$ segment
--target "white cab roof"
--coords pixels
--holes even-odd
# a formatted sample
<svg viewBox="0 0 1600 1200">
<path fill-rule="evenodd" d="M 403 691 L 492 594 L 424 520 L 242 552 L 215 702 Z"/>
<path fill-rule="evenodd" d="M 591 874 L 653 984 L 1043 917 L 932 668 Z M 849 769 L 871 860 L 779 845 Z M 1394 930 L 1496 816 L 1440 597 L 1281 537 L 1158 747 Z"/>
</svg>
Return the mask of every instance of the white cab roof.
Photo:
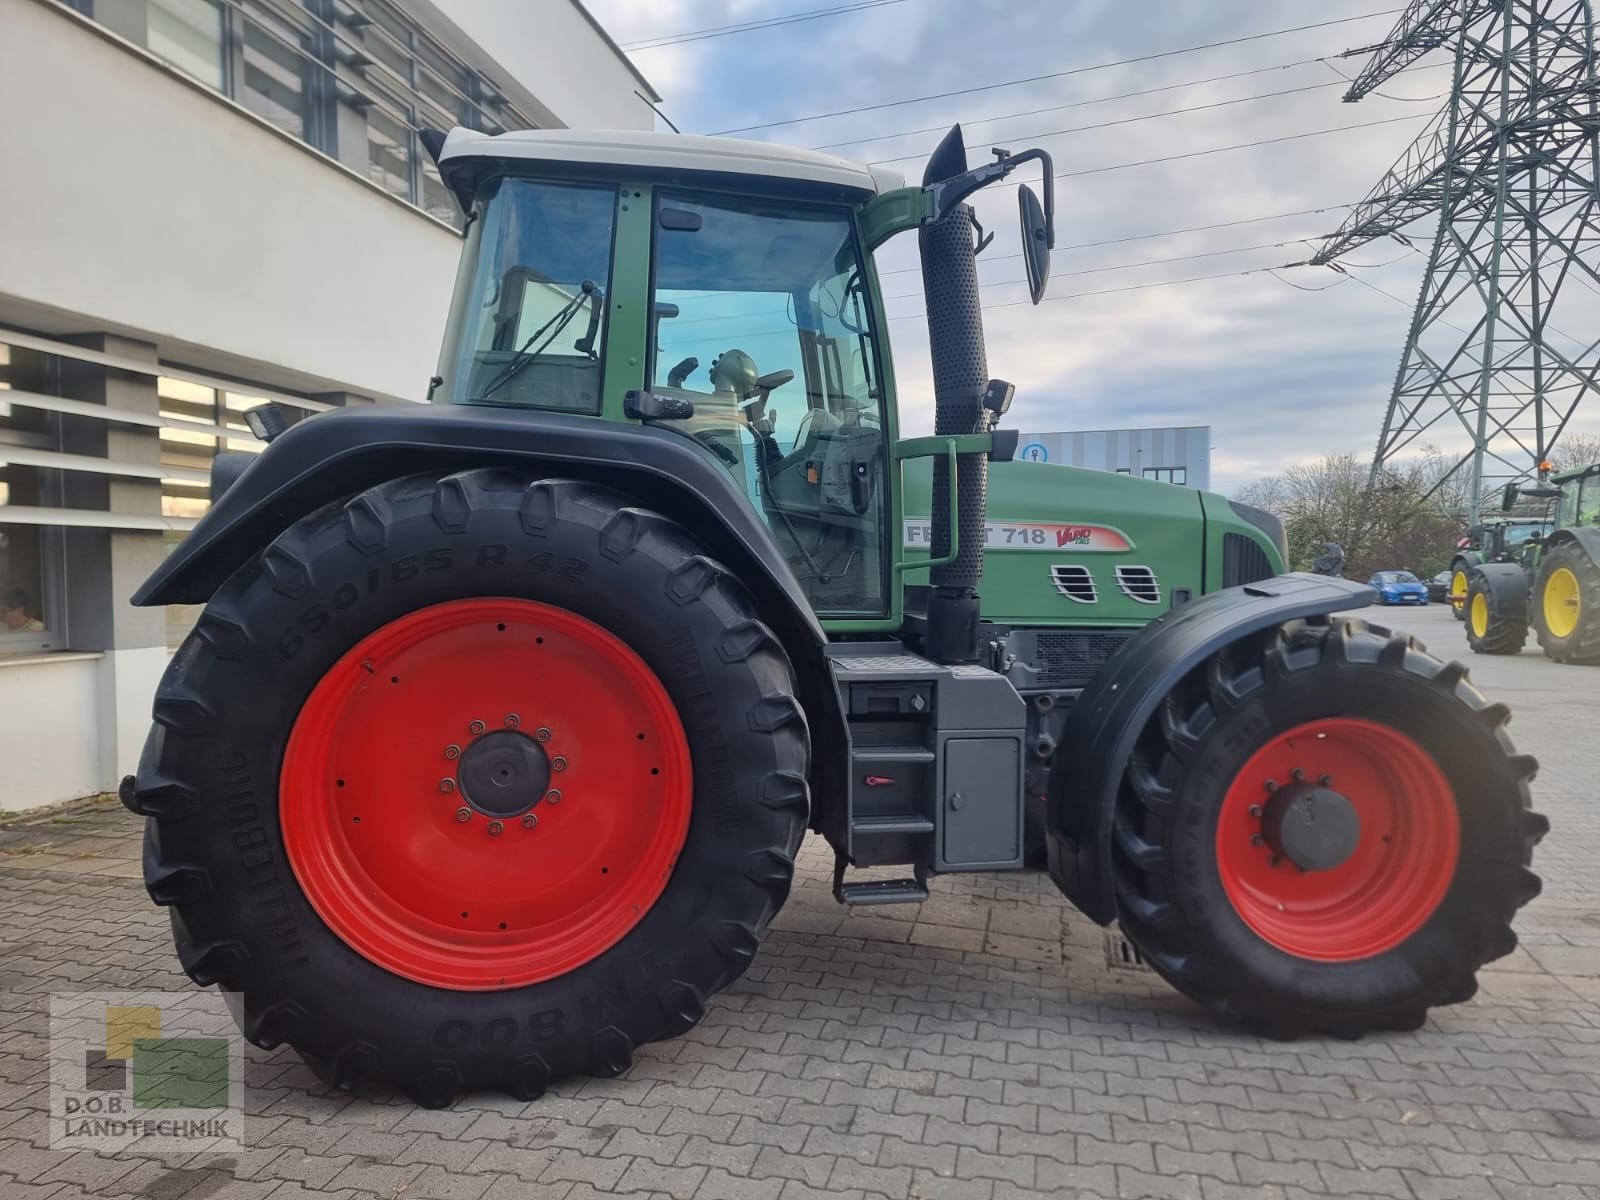
<svg viewBox="0 0 1600 1200">
<path fill-rule="evenodd" d="M 813 183 L 873 196 L 905 186 L 902 174 L 814 151 L 754 141 L 696 135 L 633 131 L 585 131 L 565 129 L 515 131 L 493 136 L 458 127 L 450 131 L 439 156 L 440 166 L 470 158 L 516 159 L 551 163 L 635 167 L 652 172 L 737 175 Z"/>
</svg>

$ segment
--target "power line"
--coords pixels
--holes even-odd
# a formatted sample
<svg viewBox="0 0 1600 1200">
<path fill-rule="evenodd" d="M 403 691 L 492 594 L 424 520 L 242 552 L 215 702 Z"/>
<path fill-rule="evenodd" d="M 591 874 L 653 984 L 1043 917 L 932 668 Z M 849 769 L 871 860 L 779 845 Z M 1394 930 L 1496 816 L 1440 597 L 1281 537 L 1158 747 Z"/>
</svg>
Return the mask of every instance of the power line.
<svg viewBox="0 0 1600 1200">
<path fill-rule="evenodd" d="M 1393 14 L 1401 10 L 1390 9 L 1370 13 L 1275 30 L 1078 67 L 1060 71 L 995 83 L 807 115 L 775 121 L 715 131 L 715 136 L 743 133 L 841 116 L 880 110 L 1078 75 L 1123 66 L 1154 61 L 1201 51 L 1236 45 Z"/>
<path fill-rule="evenodd" d="M 764 19 L 642 39 L 620 45 L 623 50 L 643 50 L 758 31 L 902 3 L 906 0 L 860 0 L 860 2 L 842 5 L 827 9 L 810 10 Z"/>
<path fill-rule="evenodd" d="M 1326 58 L 1310 58 L 1287 63 L 1110 95 L 1095 97 L 1044 107 L 970 119 L 962 122 L 964 126 L 987 124 L 1007 120 L 1157 94 L 1325 62 Z M 850 146 L 929 133 L 943 134 L 950 126 L 950 121 L 937 125 L 822 144 L 810 147 L 819 150 L 833 150 Z"/>
<path fill-rule="evenodd" d="M 1142 261 L 1076 269 L 1056 274 L 1054 278 L 1065 278 L 1137 269 L 1150 266 L 1197 260 L 1269 249 L 1280 249 L 1307 239 L 1287 238 L 1280 241 Z M 1014 279 L 980 281 L 980 287 L 994 287 L 1014 285 L 1029 282 L 1024 278 Z M 899 299 L 921 294 L 920 290 L 886 296 L 885 300 Z"/>
<path fill-rule="evenodd" d="M 1138 123 L 1151 120 L 1216 109 L 1334 87 L 1337 83 L 1327 82 L 1301 86 L 1272 92 L 1171 109 L 1155 113 L 1096 122 L 1090 124 L 1042 132 L 1014 134 L 1009 137 L 1029 141 Z M 925 158 L 929 152 L 925 151 L 875 161 L 870 165 L 886 165 Z"/>
<path fill-rule="evenodd" d="M 1320 215 L 1338 209 L 1354 208 L 1353 202 L 1260 216 L 1179 229 L 1149 232 L 1095 241 L 1070 244 L 1056 247 L 1054 253 L 1059 254 L 1080 250 L 1127 243 L 1237 227 L 1308 215 Z M 1005 255 L 984 256 L 979 263 L 1003 261 L 1023 257 L 1019 252 Z M 920 265 L 879 272 L 879 277 L 920 271 Z"/>
<path fill-rule="evenodd" d="M 1053 303 L 1164 287 L 1177 286 L 1212 280 L 1241 277 L 1306 265 L 1302 262 L 1278 264 L 1230 272 L 1219 273 L 1084 292 L 1071 293 L 1062 296 L 1046 297 L 1040 304 Z M 983 304 L 982 309 L 986 311 L 1032 304 L 1030 299 Z M 921 312 L 887 316 L 889 322 L 923 318 L 925 314 Z"/>
<path fill-rule="evenodd" d="M 1144 166 L 1190 159 L 1231 151 L 1289 142 L 1337 133 L 1423 119 L 1422 115 L 1409 115 L 1276 137 L 1148 159 L 1102 166 L 1055 174 L 1054 179 L 1061 180 Z"/>
</svg>

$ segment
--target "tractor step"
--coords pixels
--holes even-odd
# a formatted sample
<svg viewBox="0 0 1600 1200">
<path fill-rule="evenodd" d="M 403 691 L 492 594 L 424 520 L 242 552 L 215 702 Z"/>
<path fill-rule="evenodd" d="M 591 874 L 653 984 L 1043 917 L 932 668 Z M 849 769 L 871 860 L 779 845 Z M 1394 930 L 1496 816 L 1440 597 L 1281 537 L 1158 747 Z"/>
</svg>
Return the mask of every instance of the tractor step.
<svg viewBox="0 0 1600 1200">
<path fill-rule="evenodd" d="M 849 862 L 841 855 L 835 856 L 833 891 L 836 900 L 847 905 L 878 905 L 898 903 L 921 903 L 928 898 L 925 868 L 917 867 L 913 878 L 872 880 L 845 883 L 844 876 Z"/>
</svg>

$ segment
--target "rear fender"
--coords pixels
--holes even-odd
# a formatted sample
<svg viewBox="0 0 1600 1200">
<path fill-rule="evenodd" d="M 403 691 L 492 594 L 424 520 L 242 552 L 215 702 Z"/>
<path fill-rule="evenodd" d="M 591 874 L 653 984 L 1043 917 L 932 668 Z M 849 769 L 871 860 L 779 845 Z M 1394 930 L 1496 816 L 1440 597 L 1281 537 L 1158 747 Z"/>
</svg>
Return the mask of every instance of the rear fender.
<svg viewBox="0 0 1600 1200">
<path fill-rule="evenodd" d="M 222 582 L 302 516 L 383 482 L 418 473 L 445 474 L 474 467 L 507 466 L 538 476 L 576 477 L 607 485 L 683 525 L 750 589 L 761 617 L 780 639 L 795 668 L 800 695 L 812 731 L 818 804 L 842 793 L 843 764 L 830 761 L 848 744 L 838 700 L 822 654 L 827 638 L 800 585 L 743 492 L 721 466 L 691 440 L 667 430 L 539 411 L 459 406 L 387 405 L 325 412 L 288 428 L 226 486 L 195 528 L 132 597 L 136 606 L 205 603 Z"/>
<path fill-rule="evenodd" d="M 1589 526 L 1577 526 L 1560 529 L 1550 535 L 1544 542 L 1544 551 L 1546 555 L 1553 547 L 1570 542 L 1578 544 L 1594 563 L 1600 564 L 1600 528 Z"/>
<path fill-rule="evenodd" d="M 1526 622 L 1529 618 L 1529 573 L 1518 563 L 1485 563 L 1472 568 L 1469 573 L 1469 588 L 1471 579 L 1480 577 L 1485 580 L 1487 589 L 1495 600 L 1494 612 L 1505 618 Z"/>
<path fill-rule="evenodd" d="M 1295 573 L 1209 594 L 1170 612 L 1133 635 L 1090 682 L 1072 708 L 1055 751 L 1049 791 L 1046 838 L 1050 875 L 1070 900 L 1095 921 L 1106 925 L 1116 916 L 1109 865 L 1113 813 L 1122 775 L 1139 735 L 1170 691 L 1187 675 L 1220 649 L 1242 638 L 1296 618 L 1315 617 L 1367 606 L 1377 595 L 1371 587 L 1341 579 Z"/>
</svg>

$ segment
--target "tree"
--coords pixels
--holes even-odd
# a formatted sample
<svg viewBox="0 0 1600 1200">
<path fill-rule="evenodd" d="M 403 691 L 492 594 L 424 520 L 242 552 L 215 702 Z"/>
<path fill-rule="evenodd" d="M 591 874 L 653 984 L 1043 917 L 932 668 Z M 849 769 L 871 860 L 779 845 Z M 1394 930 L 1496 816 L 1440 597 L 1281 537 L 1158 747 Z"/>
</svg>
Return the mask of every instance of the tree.
<svg viewBox="0 0 1600 1200">
<path fill-rule="evenodd" d="M 1566 434 L 1550 452 L 1549 457 L 1556 472 L 1571 470 L 1600 462 L 1600 436 L 1585 434 Z"/>
<path fill-rule="evenodd" d="M 1369 463 L 1352 455 L 1334 455 L 1312 463 L 1294 464 L 1281 475 L 1256 481 L 1241 491 L 1237 498 L 1273 513 L 1284 522 L 1292 569 L 1308 570 L 1327 542 L 1337 542 L 1345 552 L 1345 575 L 1363 580 L 1379 569 L 1410 569 L 1429 575 L 1446 566 L 1460 521 L 1445 509 L 1453 500 L 1428 493 L 1438 481 L 1438 469 L 1421 459 L 1387 468 L 1376 484 L 1369 487 Z"/>
</svg>

